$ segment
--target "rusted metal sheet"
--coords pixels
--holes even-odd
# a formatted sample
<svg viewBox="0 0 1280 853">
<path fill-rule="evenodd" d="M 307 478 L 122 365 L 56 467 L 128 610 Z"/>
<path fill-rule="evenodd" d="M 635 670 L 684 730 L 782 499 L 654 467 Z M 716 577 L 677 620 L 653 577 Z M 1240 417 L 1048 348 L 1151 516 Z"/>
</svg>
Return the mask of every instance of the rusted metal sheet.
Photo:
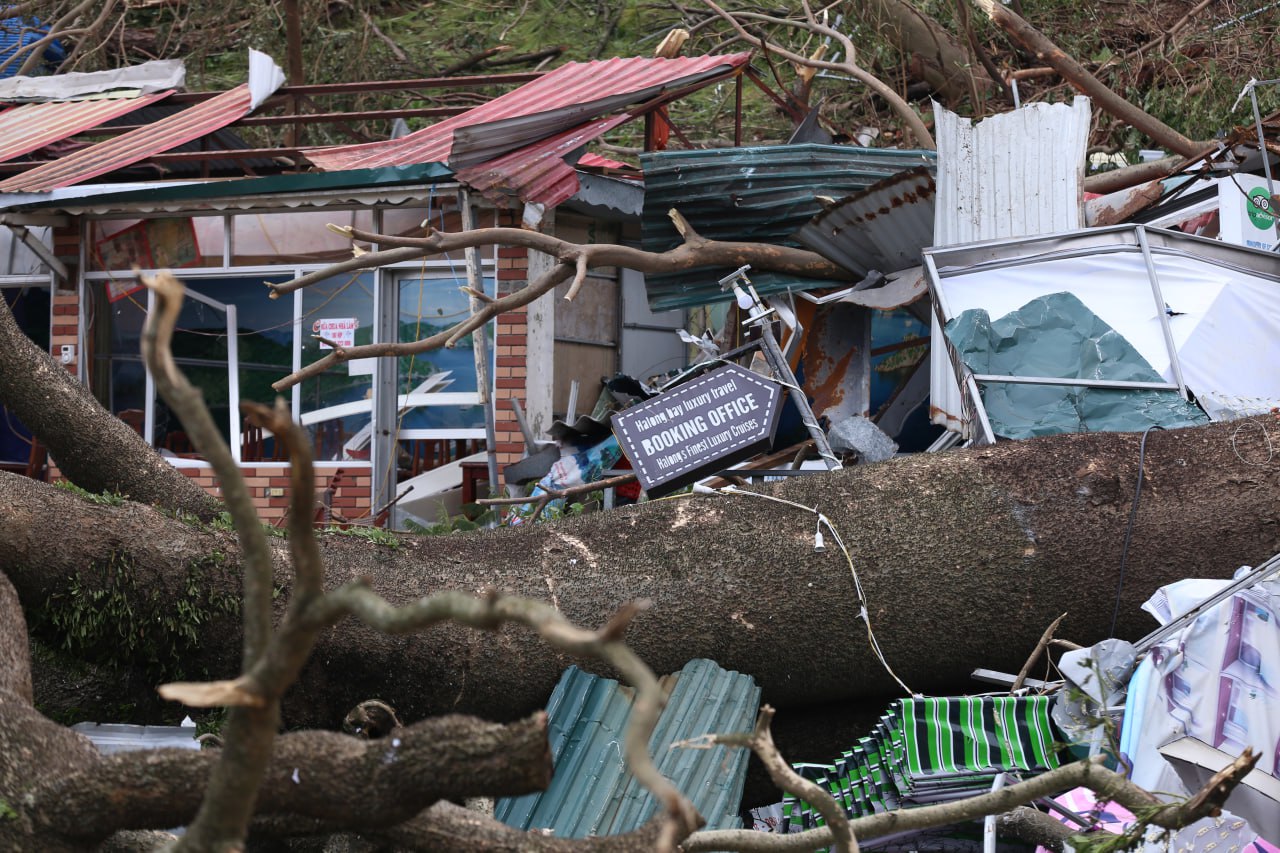
<svg viewBox="0 0 1280 853">
<path fill-rule="evenodd" d="M 865 307 L 843 303 L 835 303 L 818 309 L 805 337 L 800 362 L 804 378 L 802 387 L 811 399 L 814 414 L 833 423 L 855 416 L 869 416 L 870 383 L 871 311 Z"/>
<path fill-rule="evenodd" d="M 872 270 L 888 273 L 920 265 L 920 250 L 933 244 L 935 186 L 931 168 L 917 167 L 878 182 L 864 190 L 841 199 L 806 223 L 795 235 L 801 244 L 853 272 L 864 276 Z"/>
<path fill-rule="evenodd" d="M 586 120 L 655 98 L 670 87 L 679 87 L 695 82 L 706 82 L 735 73 L 750 59 L 748 53 L 670 59 L 634 58 L 567 64 L 534 81 L 467 112 L 401 138 L 359 145 L 306 149 L 306 157 L 319 168 L 327 171 L 429 162 L 447 162 L 454 166 L 473 166 L 580 125 Z"/>
<path fill-rule="evenodd" d="M 1162 198 L 1166 188 L 1161 180 L 1155 180 L 1148 183 L 1115 192 L 1085 202 L 1085 224 L 1089 227 L 1101 227 L 1127 222 L 1132 217 L 1152 206 Z"/>
<path fill-rule="evenodd" d="M 58 159 L 18 174 L 0 183 L 0 192 L 43 192 L 72 185 L 146 159 L 150 155 L 170 150 L 182 144 L 226 126 L 250 112 L 253 97 L 247 83 L 160 121 L 85 148 Z"/>
<path fill-rule="evenodd" d="M 5 162 L 98 126 L 118 117 L 151 104 L 170 95 L 171 90 L 141 96 L 22 104 L 0 112 L 0 162 Z"/>
</svg>

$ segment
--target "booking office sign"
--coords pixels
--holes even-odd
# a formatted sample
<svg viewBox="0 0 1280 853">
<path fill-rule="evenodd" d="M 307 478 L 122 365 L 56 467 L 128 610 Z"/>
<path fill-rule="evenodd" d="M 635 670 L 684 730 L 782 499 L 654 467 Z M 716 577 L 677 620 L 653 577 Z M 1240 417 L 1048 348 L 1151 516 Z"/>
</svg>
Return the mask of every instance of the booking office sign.
<svg viewBox="0 0 1280 853">
<path fill-rule="evenodd" d="M 623 450 L 633 466 L 642 487 L 651 498 L 667 494 L 767 449 L 772 443 L 781 410 L 781 385 L 735 365 L 727 365 L 641 404 L 613 415 L 612 428 Z"/>
</svg>

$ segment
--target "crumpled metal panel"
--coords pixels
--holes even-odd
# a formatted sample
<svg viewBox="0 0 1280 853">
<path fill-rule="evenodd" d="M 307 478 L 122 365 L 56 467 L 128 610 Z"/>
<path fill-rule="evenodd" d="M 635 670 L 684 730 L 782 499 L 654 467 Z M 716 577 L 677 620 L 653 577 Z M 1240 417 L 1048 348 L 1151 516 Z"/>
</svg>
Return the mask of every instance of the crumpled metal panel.
<svg viewBox="0 0 1280 853">
<path fill-rule="evenodd" d="M 0 162 L 5 162 L 98 126 L 167 97 L 172 91 L 162 92 L 140 96 L 22 104 L 0 112 Z"/>
<path fill-rule="evenodd" d="M 458 180 L 477 190 L 496 204 L 505 204 L 512 195 L 524 202 L 535 202 L 551 208 L 571 198 L 580 189 L 576 170 L 566 162 L 566 156 L 631 118 L 626 114 L 591 122 L 481 165 L 460 170 L 457 174 Z"/>
<path fill-rule="evenodd" d="M 852 146 L 807 144 L 723 149 L 656 152 L 641 156 L 646 188 L 642 228 L 643 249 L 663 252 L 679 244 L 681 239 L 667 213 L 675 207 L 702 236 L 715 240 L 760 242 L 797 246 L 795 233 L 824 209 L 816 197 L 843 198 L 915 166 L 932 168 L 936 157 L 933 151 L 856 148 Z M 717 282 L 728 270 L 705 268 L 673 274 L 645 276 L 650 307 L 657 311 L 708 304 L 733 298 L 720 291 Z M 760 294 L 833 287 L 842 283 L 757 272 L 750 276 Z M 851 271 L 849 282 L 862 278 Z"/>
<path fill-rule="evenodd" d="M 556 838 L 576 838 L 620 834 L 639 828 L 658 811 L 658 802 L 626 771 L 620 748 L 631 707 L 632 690 L 612 680 L 590 675 L 573 666 L 565 672 L 548 702 L 549 738 L 555 768 L 546 792 L 498 800 L 494 817 L 517 829 L 548 828 Z M 706 829 L 742 828 L 739 811 L 748 751 L 717 746 L 710 749 L 672 749 L 672 743 L 705 734 L 751 730 L 758 707 L 760 691 L 750 676 L 724 670 L 709 659 L 691 660 L 677 675 L 668 702 L 648 743 L 658 769 L 690 799 L 707 822 Z"/>
<path fill-rule="evenodd" d="M 925 167 L 916 167 L 879 182 L 861 192 L 845 197 L 804 225 L 795 235 L 801 244 L 851 271 L 864 276 L 874 269 L 885 274 L 920 265 L 920 251 L 933 244 L 935 185 L 931 170 Z"/>
<path fill-rule="evenodd" d="M 1082 227 L 1082 188 L 1091 111 L 1089 99 L 1077 96 L 1071 105 L 1036 103 L 974 123 L 934 104 L 938 153 L 937 190 L 933 246 L 944 247 L 962 243 L 1068 232 Z M 932 422 L 969 438 L 972 432 L 965 400 L 953 374 L 942 330 L 935 316 L 932 326 L 930 362 L 931 387 L 930 414 Z"/>
<path fill-rule="evenodd" d="M 476 165 L 579 125 L 592 118 L 653 98 L 669 88 L 730 75 L 746 64 L 749 53 L 668 59 L 650 58 L 621 58 L 583 63 L 568 63 L 543 76 L 476 108 L 400 138 L 357 145 L 307 149 L 306 157 L 318 168 L 328 171 L 443 161 L 456 168 Z"/>
</svg>

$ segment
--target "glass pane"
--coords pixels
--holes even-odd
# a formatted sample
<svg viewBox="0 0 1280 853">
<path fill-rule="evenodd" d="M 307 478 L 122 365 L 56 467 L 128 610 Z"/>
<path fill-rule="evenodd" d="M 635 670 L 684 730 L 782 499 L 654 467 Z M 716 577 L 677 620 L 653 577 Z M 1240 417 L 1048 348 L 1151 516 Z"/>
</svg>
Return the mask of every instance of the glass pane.
<svg viewBox="0 0 1280 853">
<path fill-rule="evenodd" d="M 354 211 L 317 211 L 264 214 L 244 214 L 233 217 L 233 266 L 270 264 L 331 262 L 348 259 L 351 255 L 352 241 L 326 227 L 330 223 L 372 231 L 372 213 L 368 210 Z"/>
<path fill-rule="evenodd" d="M 292 300 L 269 300 L 263 277 L 186 279 L 187 293 L 172 342 L 174 359 L 192 384 L 199 388 L 214 420 L 226 440 L 231 441 L 231 394 L 229 377 L 228 306 L 236 306 L 240 399 L 271 403 L 277 394 L 269 385 L 289 373 L 292 362 Z M 95 362 L 103 366 L 94 374 L 108 385 L 96 391 L 113 412 L 142 432 L 145 406 L 145 375 L 140 354 L 140 336 L 145 313 L 145 292 L 131 293 L 112 300 L 110 284 L 95 285 Z M 154 442 L 162 452 L 180 456 L 196 455 L 184 428 L 162 399 L 154 400 Z M 272 443 L 269 439 L 263 458 L 271 458 Z M 274 276 L 271 281 L 285 281 L 289 276 Z"/>
<path fill-rule="evenodd" d="M 373 379 L 373 359 L 349 362 L 303 382 L 301 386 L 301 410 L 303 414 L 320 412 L 326 416 L 307 426 L 314 439 L 317 460 L 368 459 Z M 318 334 L 337 342 L 359 345 L 372 343 L 374 288 L 374 272 L 364 271 L 333 278 L 303 289 L 302 365 L 309 365 L 328 354 L 331 349 L 313 336 Z M 328 416 L 327 408 L 364 401 L 355 413 Z M 343 335 L 349 336 L 346 340 L 336 340 Z"/>
<path fill-rule="evenodd" d="M 484 410 L 480 405 L 455 406 L 418 406 L 402 410 L 399 420 L 399 432 L 418 430 L 445 430 L 444 434 L 429 438 L 409 437 L 401 441 L 402 459 L 425 460 L 423 470 L 455 459 L 474 449 L 458 439 L 466 439 L 469 431 L 484 429 Z M 415 276 L 402 278 L 399 283 L 399 341 L 406 342 L 419 340 L 450 328 L 469 315 L 469 299 L 458 289 L 466 283 L 463 277 L 422 278 Z M 398 394 L 409 394 L 427 384 L 427 391 L 474 392 L 478 389 L 473 350 L 473 335 L 467 335 L 452 349 L 441 348 L 431 352 L 398 358 Z M 486 278 L 484 285 L 486 292 L 494 292 L 494 281 Z M 415 462 L 410 473 L 419 473 Z"/>
<path fill-rule="evenodd" d="M 227 307 L 235 306 L 239 370 L 238 375 L 240 400 L 271 404 L 278 395 L 270 384 L 291 372 L 292 356 L 292 299 L 270 300 L 264 281 L 285 281 L 288 275 L 269 278 L 202 278 L 187 281 L 188 295 L 174 340 L 175 358 L 193 384 L 201 389 L 215 421 L 228 437 L 231 401 L 227 367 L 229 356 L 227 333 Z M 161 423 L 158 416 L 156 427 L 157 444 L 183 454 L 184 436 L 169 438 L 161 433 Z M 273 458 L 270 445 L 258 458 Z M 235 440 L 245 444 L 245 436 L 237 435 Z M 162 402 L 158 401 L 158 412 L 163 411 Z M 196 294 L 205 297 L 204 303 L 197 299 Z"/>
<path fill-rule="evenodd" d="M 145 400 L 145 376 L 140 349 L 141 331 L 145 314 L 145 292 L 131 293 L 113 301 L 109 297 L 109 284 L 98 282 L 91 287 L 92 301 L 90 341 L 94 393 L 110 411 L 134 428 L 140 434 L 144 434 Z"/>
</svg>

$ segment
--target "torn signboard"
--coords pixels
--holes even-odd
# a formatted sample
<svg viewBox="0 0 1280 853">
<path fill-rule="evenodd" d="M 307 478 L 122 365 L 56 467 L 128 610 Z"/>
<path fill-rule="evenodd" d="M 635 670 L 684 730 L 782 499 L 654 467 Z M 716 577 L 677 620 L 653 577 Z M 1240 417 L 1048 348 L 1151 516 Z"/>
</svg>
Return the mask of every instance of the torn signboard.
<svg viewBox="0 0 1280 853">
<path fill-rule="evenodd" d="M 690 381 L 644 403 L 614 415 L 613 428 L 623 451 L 634 466 L 639 482 L 651 498 L 668 493 L 768 448 L 773 440 L 781 410 L 781 386 L 751 371 L 730 364 Z"/>
</svg>

